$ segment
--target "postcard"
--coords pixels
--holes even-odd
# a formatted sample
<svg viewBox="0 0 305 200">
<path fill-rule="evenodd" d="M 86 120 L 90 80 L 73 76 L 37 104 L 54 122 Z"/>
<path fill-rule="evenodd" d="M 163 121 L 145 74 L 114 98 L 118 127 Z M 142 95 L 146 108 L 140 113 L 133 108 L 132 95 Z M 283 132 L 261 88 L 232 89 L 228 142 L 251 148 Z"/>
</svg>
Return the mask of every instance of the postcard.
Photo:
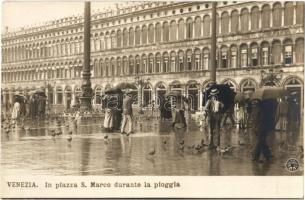
<svg viewBox="0 0 305 200">
<path fill-rule="evenodd" d="M 1 62 L 1 198 L 57 198 L 61 197 L 94 198 L 143 198 L 147 197 L 160 198 L 302 198 L 304 194 L 304 147 L 304 1 L 295 1 L 116 1 L 2 1 Z"/>
</svg>

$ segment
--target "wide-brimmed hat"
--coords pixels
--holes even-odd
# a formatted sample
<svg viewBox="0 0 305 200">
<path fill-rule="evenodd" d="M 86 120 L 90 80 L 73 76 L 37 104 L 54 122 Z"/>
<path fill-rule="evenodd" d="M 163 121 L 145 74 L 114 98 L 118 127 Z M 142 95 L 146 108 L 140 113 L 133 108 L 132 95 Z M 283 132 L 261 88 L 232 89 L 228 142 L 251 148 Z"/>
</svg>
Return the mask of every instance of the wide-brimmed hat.
<svg viewBox="0 0 305 200">
<path fill-rule="evenodd" d="M 219 94 L 219 90 L 215 88 L 211 90 L 210 95 L 210 96 Z"/>
</svg>

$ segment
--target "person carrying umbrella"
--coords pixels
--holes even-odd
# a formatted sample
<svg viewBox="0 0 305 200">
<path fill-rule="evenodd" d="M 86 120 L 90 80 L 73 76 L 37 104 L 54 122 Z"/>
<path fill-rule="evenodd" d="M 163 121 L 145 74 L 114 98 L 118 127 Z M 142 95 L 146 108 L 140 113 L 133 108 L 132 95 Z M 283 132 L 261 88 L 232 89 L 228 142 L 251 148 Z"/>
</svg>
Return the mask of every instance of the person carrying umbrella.
<svg viewBox="0 0 305 200">
<path fill-rule="evenodd" d="M 133 122 L 132 115 L 133 115 L 132 108 L 132 95 L 128 90 L 124 96 L 123 103 L 122 109 L 123 107 L 123 114 L 122 112 L 123 118 L 121 128 L 121 132 L 122 134 L 125 133 L 129 134 L 132 133 Z"/>
</svg>

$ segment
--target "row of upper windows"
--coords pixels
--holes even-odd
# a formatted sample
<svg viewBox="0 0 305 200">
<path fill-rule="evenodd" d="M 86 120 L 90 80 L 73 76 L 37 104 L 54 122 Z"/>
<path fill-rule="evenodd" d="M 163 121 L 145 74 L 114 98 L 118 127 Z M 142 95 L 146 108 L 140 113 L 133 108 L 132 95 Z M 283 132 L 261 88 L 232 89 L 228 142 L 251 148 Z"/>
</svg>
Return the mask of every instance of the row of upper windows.
<svg viewBox="0 0 305 200">
<path fill-rule="evenodd" d="M 127 29 L 117 31 L 112 33 L 111 35 L 107 34 L 103 37 L 97 37 L 91 40 L 91 51 L 99 51 L 107 49 L 118 48 L 137 45 L 143 45 L 157 43 L 204 37 L 210 37 L 210 29 L 211 25 L 209 15 L 202 19 L 200 17 L 196 17 L 194 22 L 191 18 L 185 21 L 180 19 L 177 24 L 176 21 L 169 22 L 163 22 L 163 24 L 158 23 L 155 25 L 143 26 L 141 30 L 139 26 L 135 30 L 132 28 L 127 31 Z M 3 62 L 9 62 L 32 59 L 71 55 L 78 54 L 83 52 L 83 41 L 79 41 L 65 42 L 39 46 L 3 49 Z M 251 30 L 256 30 L 270 27 L 270 18 L 271 14 L 265 15 L 258 15 L 254 12 L 251 16 L 251 25 L 249 22 L 250 15 L 241 15 L 240 18 L 234 18 L 234 14 L 230 19 L 225 17 L 228 13 L 219 18 L 218 19 L 217 34 L 236 33 L 239 31 L 244 32 Z M 288 11 L 283 22 L 281 17 L 276 18 L 277 14 L 273 16 L 273 26 L 276 27 L 280 24 L 289 25 L 293 23 L 293 12 L 290 16 Z M 303 18 L 298 17 L 295 23 L 304 23 Z"/>
<path fill-rule="evenodd" d="M 132 57 L 134 56 L 114 59 L 97 60 L 93 62 L 92 73 L 94 77 L 103 77 L 129 75 L 142 74 L 175 72 L 205 70 L 208 70 L 210 66 L 210 54 L 209 49 L 205 48 L 202 52 L 198 49 L 191 51 L 189 50 L 185 52 L 181 51 L 177 54 L 173 52 L 169 54 L 167 53 L 153 55 L 153 54 L 138 56 Z M 217 58 L 217 67 L 223 69 L 254 66 L 264 66 L 272 64 L 281 64 L 304 63 L 304 39 L 301 38 L 297 40 L 295 46 L 291 45 L 291 41 L 287 40 L 282 47 L 280 43 L 275 41 L 270 48 L 269 43 L 262 43 L 260 47 L 256 44 L 251 45 L 249 48 L 242 44 L 239 49 L 235 45 L 230 48 L 224 47 L 218 49 Z M 46 78 L 67 78 L 80 77 L 81 66 L 74 69 L 72 68 L 56 68 L 43 71 L 24 71 L 7 73 L 9 72 L 3 72 L 3 79 L 6 83 L 8 81 L 31 80 L 43 80 Z M 24 74 L 23 78 L 18 78 Z"/>
<path fill-rule="evenodd" d="M 254 13 L 263 12 L 261 13 L 267 12 L 271 13 L 272 11 L 276 17 L 283 9 L 285 13 L 293 12 L 294 7 L 293 2 L 288 2 L 284 4 L 284 7 L 282 7 L 281 3 L 277 2 L 279 3 L 274 3 L 272 9 L 271 6 L 267 4 L 262 6 L 261 11 L 258 6 L 251 7 L 250 12 L 248 8 L 243 8 L 240 13 L 236 10 L 231 11 L 231 16 L 239 15 L 244 15 L 248 12 Z M 26 38 L 23 38 L 11 41 L 12 42 L 17 43 L 25 41 L 35 40 L 50 37 L 54 37 L 64 35 L 71 34 L 78 33 L 84 30 L 81 26 L 80 28 L 73 29 L 46 34 L 34 36 Z M 304 2 L 297 2 L 296 8 L 297 12 L 298 13 L 302 15 L 297 15 L 298 18 L 302 18 L 303 15 L 304 17 L 304 13 L 302 14 L 304 6 Z M 109 26 L 109 22 L 108 22 L 104 24 L 106 25 L 100 24 L 98 24 L 92 25 L 92 28 L 102 28 L 105 26 Z M 228 11 L 223 11 L 225 12 L 220 13 L 221 18 L 223 18 L 229 16 Z M 190 6 L 187 10 L 191 13 L 192 9 Z M 184 9 L 180 9 L 180 14 L 184 12 Z M 197 5 L 197 10 L 199 10 L 201 5 Z M 131 23 L 133 22 L 132 17 L 131 17 L 129 22 Z M 127 23 L 126 18 L 122 24 Z M 119 20 L 117 25 L 121 24 L 121 20 Z M 153 16 L 155 15 L 151 14 L 151 18 L 155 17 Z M 173 14 L 177 11 L 173 10 Z M 139 21 L 139 17 L 137 17 L 137 21 Z M 205 4 L 206 7 L 210 4 Z M 4 45 L 6 45 L 5 41 L 4 40 Z M 156 15 L 157 18 L 160 15 Z M 112 24 L 115 25 L 115 23 Z M 166 12 L 168 11 L 163 11 Z"/>
</svg>

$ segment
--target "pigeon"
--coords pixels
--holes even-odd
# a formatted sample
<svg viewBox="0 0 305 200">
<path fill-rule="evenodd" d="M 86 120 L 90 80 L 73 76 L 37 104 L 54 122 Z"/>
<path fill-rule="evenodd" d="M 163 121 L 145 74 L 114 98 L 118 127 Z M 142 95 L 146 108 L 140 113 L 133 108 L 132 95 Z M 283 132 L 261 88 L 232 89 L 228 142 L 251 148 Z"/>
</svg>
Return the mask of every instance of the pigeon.
<svg viewBox="0 0 305 200">
<path fill-rule="evenodd" d="M 105 135 L 104 138 L 105 139 L 107 140 L 108 139 L 108 135 Z"/>
<path fill-rule="evenodd" d="M 70 136 L 71 137 L 67 138 L 68 142 L 71 142 L 72 141 L 72 137 Z"/>
<path fill-rule="evenodd" d="M 74 133 L 71 131 L 70 130 L 68 134 L 71 135 Z"/>
<path fill-rule="evenodd" d="M 155 150 L 155 146 L 148 154 L 152 156 L 153 155 L 154 155 L 156 151 Z"/>
<path fill-rule="evenodd" d="M 168 143 L 166 142 L 168 141 L 164 140 L 162 142 L 164 145 Z"/>
</svg>

